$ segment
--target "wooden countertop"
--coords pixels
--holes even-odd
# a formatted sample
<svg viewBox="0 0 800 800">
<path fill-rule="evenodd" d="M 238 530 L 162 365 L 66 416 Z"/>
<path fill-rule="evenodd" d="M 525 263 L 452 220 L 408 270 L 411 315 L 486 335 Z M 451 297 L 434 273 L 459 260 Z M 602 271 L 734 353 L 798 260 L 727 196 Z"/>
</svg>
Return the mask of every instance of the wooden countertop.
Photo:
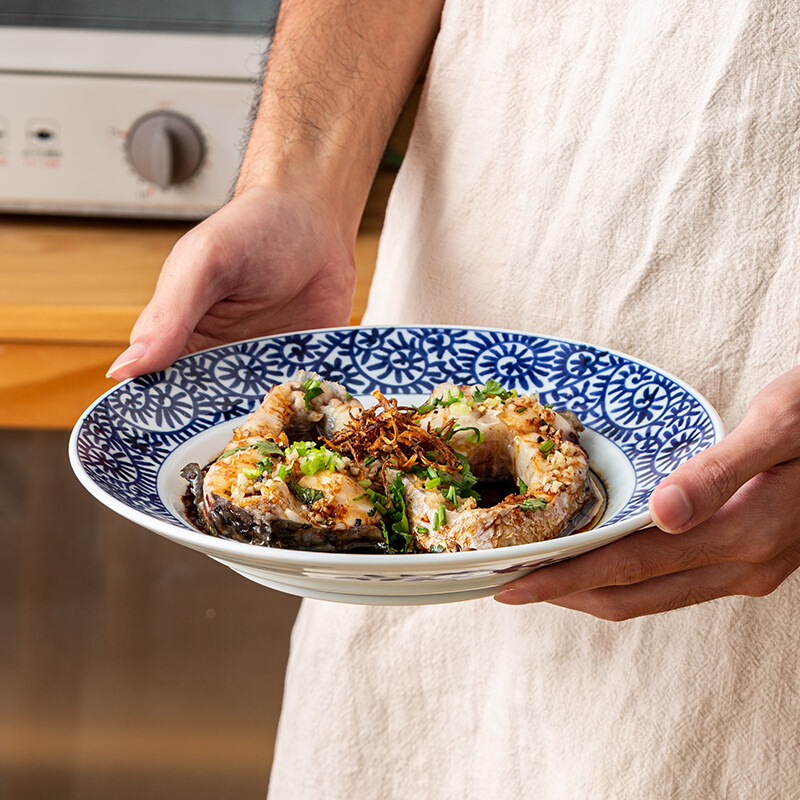
<svg viewBox="0 0 800 800">
<path fill-rule="evenodd" d="M 23 341 L 121 344 L 126 343 L 131 326 L 151 295 L 164 259 L 173 244 L 190 226 L 184 223 L 154 223 L 65 219 L 41 217 L 0 217 L 0 268 L 3 290 L 0 306 L 0 341 Z"/>
<path fill-rule="evenodd" d="M 1 427 L 70 428 L 90 403 L 115 384 L 103 376 L 111 362 L 126 345 L 131 327 L 153 292 L 160 268 L 175 241 L 190 227 L 190 223 L 8 216 L 0 218 L 0 421 Z M 367 230 L 358 237 L 356 257 L 359 277 L 351 323 L 358 324 L 363 313 L 377 251 L 378 232 Z"/>
</svg>

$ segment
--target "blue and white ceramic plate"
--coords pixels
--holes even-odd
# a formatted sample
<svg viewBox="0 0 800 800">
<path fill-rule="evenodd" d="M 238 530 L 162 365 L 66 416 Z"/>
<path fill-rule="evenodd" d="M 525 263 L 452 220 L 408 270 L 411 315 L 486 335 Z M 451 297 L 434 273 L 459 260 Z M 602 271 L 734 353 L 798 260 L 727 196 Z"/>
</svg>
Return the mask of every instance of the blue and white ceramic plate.
<svg viewBox="0 0 800 800">
<path fill-rule="evenodd" d="M 681 381 L 634 358 L 583 343 L 519 332 L 461 327 L 419 326 L 327 329 L 274 336 L 231 344 L 186 356 L 165 371 L 125 381 L 95 402 L 77 423 L 70 441 L 71 462 L 79 479 L 96 498 L 116 512 L 147 529 L 206 554 L 256 582 L 286 592 L 315 598 L 369 604 L 420 604 L 470 599 L 494 594 L 501 585 L 543 565 L 581 554 L 648 525 L 648 498 L 657 483 L 680 464 L 722 437 L 721 420 L 707 401 Z M 407 404 L 419 403 L 442 381 L 470 384 L 495 380 L 522 393 L 539 393 L 541 401 L 574 411 L 587 428 L 580 440 L 589 453 L 591 466 L 607 487 L 608 507 L 594 529 L 550 541 L 491 550 L 443 554 L 378 555 L 300 552 L 252 545 L 209 536 L 192 527 L 184 513 L 181 496 L 186 488 L 178 472 L 188 462 L 208 463 L 223 448 L 235 426 L 258 405 L 273 384 L 292 378 L 300 368 L 315 371 L 367 399 L 374 388 Z"/>
</svg>

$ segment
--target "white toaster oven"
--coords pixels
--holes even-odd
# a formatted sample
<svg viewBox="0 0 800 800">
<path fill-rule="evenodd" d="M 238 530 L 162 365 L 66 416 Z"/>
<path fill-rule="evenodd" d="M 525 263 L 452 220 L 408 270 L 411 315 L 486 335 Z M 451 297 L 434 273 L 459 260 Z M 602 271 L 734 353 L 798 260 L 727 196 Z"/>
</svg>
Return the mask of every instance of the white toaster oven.
<svg viewBox="0 0 800 800">
<path fill-rule="evenodd" d="M 70 10 L 43 14 L 38 0 L 6 0 L 0 10 L 0 211 L 198 219 L 209 214 L 225 201 L 235 179 L 261 64 L 273 30 L 279 1 L 253 0 L 141 0 L 137 3 L 84 0 L 51 6 Z"/>
</svg>

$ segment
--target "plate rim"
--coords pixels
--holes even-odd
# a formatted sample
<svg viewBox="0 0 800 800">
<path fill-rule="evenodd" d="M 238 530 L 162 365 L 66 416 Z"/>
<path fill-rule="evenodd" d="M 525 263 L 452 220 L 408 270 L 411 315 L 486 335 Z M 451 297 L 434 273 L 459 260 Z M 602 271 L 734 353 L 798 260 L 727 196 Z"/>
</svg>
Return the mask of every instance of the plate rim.
<svg viewBox="0 0 800 800">
<path fill-rule="evenodd" d="M 161 370 L 125 379 L 107 390 L 92 402 L 79 417 L 72 429 L 79 428 L 85 419 L 98 404 L 125 385 L 148 375 L 157 375 L 182 361 L 224 348 L 235 347 L 280 337 L 317 334 L 340 331 L 379 330 L 404 330 L 421 328 L 454 331 L 481 331 L 539 338 L 592 348 L 635 362 L 673 381 L 695 397 L 699 401 L 711 418 L 715 430 L 719 435 L 717 441 L 725 435 L 724 425 L 716 409 L 704 395 L 678 376 L 641 358 L 616 349 L 568 337 L 555 336 L 536 332 L 487 326 L 457 325 L 450 325 L 438 323 L 405 323 L 398 325 L 351 325 L 290 331 L 242 339 L 181 355 L 169 366 Z"/>
</svg>

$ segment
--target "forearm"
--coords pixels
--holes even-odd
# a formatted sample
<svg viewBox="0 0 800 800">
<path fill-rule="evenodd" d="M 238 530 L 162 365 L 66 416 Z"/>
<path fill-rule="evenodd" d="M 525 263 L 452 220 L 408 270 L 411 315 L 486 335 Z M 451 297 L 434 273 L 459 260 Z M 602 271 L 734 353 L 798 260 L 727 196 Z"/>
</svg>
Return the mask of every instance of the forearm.
<svg viewBox="0 0 800 800">
<path fill-rule="evenodd" d="M 237 186 L 237 193 L 261 184 L 299 185 L 314 190 L 329 204 L 349 233 L 355 233 L 376 170 L 392 128 L 428 56 L 438 29 L 443 0 L 283 0 L 265 78 L 263 90 Z"/>
</svg>

